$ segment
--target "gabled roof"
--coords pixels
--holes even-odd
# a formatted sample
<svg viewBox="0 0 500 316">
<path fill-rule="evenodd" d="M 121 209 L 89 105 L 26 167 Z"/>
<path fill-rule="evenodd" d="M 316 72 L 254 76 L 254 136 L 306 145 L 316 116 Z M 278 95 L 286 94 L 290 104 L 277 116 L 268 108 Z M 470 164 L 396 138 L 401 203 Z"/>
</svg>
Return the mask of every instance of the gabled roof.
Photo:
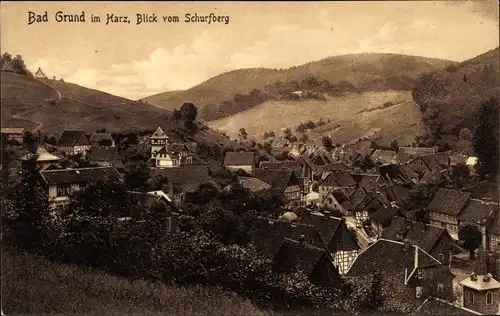
<svg viewBox="0 0 500 316">
<path fill-rule="evenodd" d="M 301 172 L 302 168 L 299 162 L 297 161 L 262 161 L 260 165 L 260 168 L 270 170 L 278 170 L 287 169 L 292 170 L 299 176 Z"/>
<path fill-rule="evenodd" d="M 45 170 L 40 172 L 41 175 L 46 184 L 50 185 L 65 184 L 81 184 L 88 183 L 94 181 L 98 179 L 110 179 L 116 181 L 121 179 L 120 175 L 115 168 L 111 167 L 93 167 L 91 168 L 68 169 L 54 170 Z"/>
<path fill-rule="evenodd" d="M 432 154 L 436 152 L 436 148 L 426 147 L 399 147 L 398 152 L 395 158 L 395 160 L 401 163 L 405 163 L 409 160 L 416 157 L 428 154 Z"/>
<path fill-rule="evenodd" d="M 40 66 L 35 74 L 37 76 L 45 76 L 45 75 L 41 69 Z"/>
<path fill-rule="evenodd" d="M 352 178 L 358 183 L 358 186 L 362 187 L 367 191 L 369 192 L 374 191 L 380 191 L 382 190 L 382 186 L 381 177 L 379 174 L 375 174 L 363 173 L 362 174 L 356 173 L 351 173 Z"/>
<path fill-rule="evenodd" d="M 225 154 L 224 165 L 224 166 L 233 165 L 239 165 L 244 166 L 249 165 L 253 165 L 255 160 L 255 153 L 253 152 L 228 152 Z"/>
<path fill-rule="evenodd" d="M 444 228 L 425 224 L 400 217 L 396 216 L 392 220 L 389 226 L 386 228 L 382 234 L 382 238 L 396 241 L 400 241 L 402 239 L 407 239 L 411 244 L 415 245 L 430 253 L 443 234 L 448 234 Z"/>
<path fill-rule="evenodd" d="M 353 205 L 351 201 L 348 196 L 348 193 L 342 189 L 336 189 L 328 192 L 325 196 L 322 202 L 323 202 L 327 199 L 332 197 L 343 207 L 348 210 L 352 209 Z"/>
<path fill-rule="evenodd" d="M 88 141 L 87 137 L 84 132 L 85 131 L 69 130 L 65 130 L 60 137 L 57 143 L 57 146 L 75 146 L 79 140 L 83 137 L 84 140 L 86 144 L 90 144 Z"/>
<path fill-rule="evenodd" d="M 153 139 L 167 139 L 169 138 L 166 133 L 165 133 L 161 127 L 158 127 L 151 137 Z"/>
<path fill-rule="evenodd" d="M 128 193 L 132 202 L 139 203 L 145 207 L 148 208 L 152 207 L 156 202 L 164 201 L 167 204 L 171 205 L 172 200 L 162 191 L 153 191 L 144 193 L 142 192 L 136 192 L 132 191 Z"/>
<path fill-rule="evenodd" d="M 379 172 L 382 178 L 385 178 L 385 181 L 389 183 L 409 183 L 412 181 L 411 180 L 408 176 L 403 170 L 402 166 L 395 164 L 386 164 L 388 165 L 380 166 L 379 168 Z M 419 177 L 416 174 L 415 172 L 415 177 Z"/>
<path fill-rule="evenodd" d="M 430 203 L 427 208 L 429 212 L 433 212 L 447 215 L 456 216 L 460 213 L 465 206 L 470 196 L 470 193 L 455 190 L 447 189 L 440 188 L 435 195 Z"/>
<path fill-rule="evenodd" d="M 384 164 L 387 164 L 392 163 L 397 154 L 395 151 L 389 150 L 385 150 L 377 149 L 371 154 L 371 158 L 376 162 Z"/>
<path fill-rule="evenodd" d="M 372 221 L 375 221 L 379 223 L 384 227 L 387 227 L 391 222 L 396 215 L 400 213 L 400 209 L 394 206 L 383 206 L 376 211 L 377 212 L 372 213 L 369 215 Z"/>
<path fill-rule="evenodd" d="M 113 141 L 113 138 L 111 134 L 109 133 L 93 133 L 89 139 L 90 142 L 96 142 L 98 143 L 105 140 Z"/>
<path fill-rule="evenodd" d="M 91 149 L 89 157 L 89 161 L 110 161 L 108 162 L 119 160 L 121 161 L 120 155 L 119 155 L 117 147 L 105 146 L 97 146 L 95 147 L 91 147 Z"/>
<path fill-rule="evenodd" d="M 356 182 L 347 172 L 343 171 L 332 171 L 334 172 L 329 172 L 325 178 L 317 185 L 322 186 L 333 186 L 346 187 L 355 186 Z"/>
<path fill-rule="evenodd" d="M 249 177 L 238 177 L 238 179 L 240 183 L 243 187 L 248 189 L 253 192 L 257 192 L 265 190 L 272 188 L 273 187 L 269 184 L 257 178 Z"/>
<path fill-rule="evenodd" d="M 48 162 L 52 161 L 54 162 L 60 160 L 60 158 L 50 153 L 44 148 L 42 146 L 38 146 L 36 153 L 37 157 L 36 161 L 39 162 Z M 21 157 L 21 160 L 29 160 L 32 155 L 33 154 L 28 154 Z"/>
<path fill-rule="evenodd" d="M 400 203 L 409 196 L 410 192 L 410 189 L 409 189 L 404 186 L 400 184 L 394 184 L 390 185 L 384 186 L 384 192 L 386 196 L 387 196 L 389 200 L 398 203 Z"/>
<path fill-rule="evenodd" d="M 463 210 L 458 217 L 458 220 L 461 221 L 483 225 L 499 211 L 499 205 L 498 203 L 481 200 L 475 199 L 469 199 Z"/>
<path fill-rule="evenodd" d="M 204 165 L 184 165 L 184 166 L 173 168 L 152 168 L 151 171 L 152 176 L 156 174 L 165 176 L 171 184 L 180 186 L 186 191 L 191 192 L 196 190 L 199 186 L 199 185 L 207 182 L 211 182 L 208 166 Z"/>
<path fill-rule="evenodd" d="M 271 185 L 275 189 L 280 190 L 278 191 L 283 192 L 288 186 L 297 185 L 301 186 L 301 184 L 294 172 L 290 170 L 273 170 L 255 169 L 255 177 Z"/>
<path fill-rule="evenodd" d="M 380 271 L 383 274 L 399 277 L 402 283 L 407 284 L 418 268 L 434 266 L 441 266 L 440 262 L 429 254 L 417 246 L 411 244 L 408 249 L 404 247 L 404 243 L 381 238 L 367 248 L 359 254 L 348 271 L 347 276 L 369 275 Z"/>
<path fill-rule="evenodd" d="M 438 298 L 428 297 L 418 308 L 412 315 L 419 316 L 455 316 L 478 315 L 483 315 L 483 314 L 461 306 L 442 300 Z"/>
<path fill-rule="evenodd" d="M 1 129 L 1 133 L 4 134 L 23 134 L 26 129 L 21 127 L 2 127 Z"/>
</svg>

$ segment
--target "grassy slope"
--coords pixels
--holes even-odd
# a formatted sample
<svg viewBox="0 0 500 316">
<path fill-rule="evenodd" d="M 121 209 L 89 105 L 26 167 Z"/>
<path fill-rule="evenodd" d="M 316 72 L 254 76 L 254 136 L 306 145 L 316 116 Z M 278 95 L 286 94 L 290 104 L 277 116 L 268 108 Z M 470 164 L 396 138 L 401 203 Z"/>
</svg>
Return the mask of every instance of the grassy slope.
<svg viewBox="0 0 500 316">
<path fill-rule="evenodd" d="M 200 107 L 211 104 L 217 105 L 224 101 L 232 99 L 234 95 L 239 93 L 244 94 L 254 89 L 259 89 L 263 90 L 266 85 L 278 81 L 282 82 L 305 79 L 310 74 L 327 80 L 334 84 L 343 81 L 348 81 L 364 91 L 377 91 L 395 89 L 395 86 L 400 86 L 402 82 L 409 83 L 416 79 L 421 73 L 437 69 L 455 63 L 448 61 L 428 58 L 390 54 L 376 54 L 355 54 L 331 57 L 322 60 L 283 70 L 268 69 L 262 68 L 242 69 L 228 72 L 212 78 L 190 89 L 173 94 L 169 93 L 162 93 L 145 98 L 148 102 L 168 109 L 172 109 L 182 102 L 193 102 Z"/>
<path fill-rule="evenodd" d="M 351 141 L 363 136 L 373 129 L 380 128 L 383 138 L 388 140 L 397 139 L 405 143 L 413 141 L 415 133 L 421 130 L 420 114 L 417 107 L 411 102 L 380 110 L 373 110 L 388 101 L 397 104 L 411 100 L 410 92 L 387 91 L 385 92 L 372 92 L 360 94 L 352 94 L 344 97 L 332 98 L 326 102 L 314 100 L 298 101 L 272 101 L 266 102 L 256 107 L 229 117 L 210 122 L 210 126 L 233 137 L 237 136 L 240 127 L 245 127 L 250 136 L 259 136 L 265 132 L 275 130 L 278 134 L 281 128 L 290 128 L 294 130 L 299 124 L 308 120 L 318 121 L 321 117 L 325 120 L 330 119 L 331 123 L 325 125 L 310 132 L 310 138 L 317 138 L 331 133 L 335 141 Z M 337 131 L 333 131 L 338 127 L 340 127 Z"/>
<path fill-rule="evenodd" d="M 443 129 L 444 133 L 451 133 L 456 135 L 461 127 L 468 127 L 472 129 L 474 122 L 473 118 L 482 102 L 494 95 L 500 96 L 500 76 L 499 47 L 469 60 L 463 62 L 450 69 L 438 71 L 436 75 L 443 86 L 438 92 L 427 92 L 424 90 L 428 82 L 422 82 L 416 89 L 422 91 L 416 100 L 420 105 L 425 107 L 425 116 L 432 116 L 433 113 L 438 115 L 435 119 L 431 119 L 430 124 L 443 124 Z M 488 76 L 485 70 L 485 67 L 492 67 Z"/>
<path fill-rule="evenodd" d="M 94 270 L 81 268 L 73 265 L 57 264 L 35 256 L 3 248 L 2 253 L 2 312 L 8 315 L 21 314 L 60 314 L 67 315 L 71 314 L 100 315 L 153 315 L 267 315 L 267 313 L 258 309 L 248 301 L 237 296 L 228 294 L 216 288 L 205 288 L 155 287 L 144 281 L 132 281 Z"/>
<path fill-rule="evenodd" d="M 28 128 L 35 128 L 39 123 L 43 124 L 42 130 L 53 133 L 59 133 L 66 129 L 81 129 L 87 132 L 94 132 L 98 128 L 105 128 L 109 131 L 120 131 L 138 129 L 153 129 L 160 125 L 167 130 L 177 129 L 175 125 L 169 120 L 170 112 L 160 108 L 140 102 L 133 101 L 96 90 L 85 88 L 74 84 L 51 80 L 45 80 L 41 82 L 32 78 L 11 73 L 1 72 L 1 96 L 2 126 L 20 126 Z M 231 144 L 230 140 L 211 130 L 207 130 L 197 134 L 193 139 L 227 145 Z M 62 99 L 56 104 L 50 104 L 50 100 L 58 100 L 57 90 L 61 93 Z M 22 119 L 15 118 L 11 115 L 20 114 Z"/>
</svg>

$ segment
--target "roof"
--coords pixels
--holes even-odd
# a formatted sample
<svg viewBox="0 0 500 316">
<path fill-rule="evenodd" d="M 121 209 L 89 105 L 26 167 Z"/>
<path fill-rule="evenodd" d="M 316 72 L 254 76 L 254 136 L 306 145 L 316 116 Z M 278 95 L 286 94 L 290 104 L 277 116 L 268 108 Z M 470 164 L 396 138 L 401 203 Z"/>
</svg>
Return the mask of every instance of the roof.
<svg viewBox="0 0 500 316">
<path fill-rule="evenodd" d="M 416 157 L 428 154 L 432 154 L 436 152 L 436 148 L 426 147 L 399 147 L 398 152 L 395 158 L 395 160 L 401 163 L 405 163 L 409 160 Z"/>
<path fill-rule="evenodd" d="M 163 139 L 167 138 L 167 139 L 169 138 L 166 133 L 165 133 L 161 127 L 158 127 L 151 137 L 151 138 L 155 139 L 153 138 L 159 138 Z"/>
<path fill-rule="evenodd" d="M 355 238 L 349 230 L 341 218 L 326 215 L 316 212 L 310 213 L 303 216 L 300 221 L 305 224 L 312 225 L 317 229 L 328 250 L 332 253 L 339 251 L 347 251 L 359 249 Z M 336 240 L 334 240 L 334 236 L 338 236 Z M 335 234 L 338 230 L 339 234 Z"/>
<path fill-rule="evenodd" d="M 483 315 L 480 313 L 461 306 L 442 300 L 438 298 L 428 297 L 422 304 L 412 315 L 419 316 L 435 316 L 433 315 L 442 316 L 454 316 L 477 315 Z"/>
<path fill-rule="evenodd" d="M 89 158 L 90 161 L 108 161 L 121 160 L 117 147 L 105 146 L 97 146 L 95 147 L 91 147 Z"/>
<path fill-rule="evenodd" d="M 410 189 L 400 184 L 394 184 L 390 185 L 384 186 L 384 191 L 385 195 L 389 198 L 389 200 L 399 203 L 403 201 L 405 199 L 410 195 Z"/>
<path fill-rule="evenodd" d="M 257 178 L 249 177 L 238 177 L 238 179 L 240 183 L 244 188 L 248 189 L 253 192 L 256 192 L 264 190 L 269 189 L 273 186 Z"/>
<path fill-rule="evenodd" d="M 242 165 L 240 166 L 253 165 L 254 163 L 255 152 L 228 152 L 225 154 L 224 165 L 224 166 L 233 165 Z"/>
<path fill-rule="evenodd" d="M 36 75 L 41 75 L 45 76 L 45 75 L 41 69 L 40 66 L 35 74 Z"/>
<path fill-rule="evenodd" d="M 60 137 L 57 143 L 57 146 L 74 146 L 78 141 L 81 137 L 82 135 L 86 138 L 84 131 L 69 130 L 65 130 Z"/>
<path fill-rule="evenodd" d="M 89 140 L 91 142 L 100 142 L 104 140 L 114 141 L 113 140 L 113 138 L 111 134 L 109 133 L 95 133 L 93 134 L 92 134 Z"/>
<path fill-rule="evenodd" d="M 360 253 L 354 261 L 347 274 L 349 276 L 354 276 L 372 274 L 378 272 L 400 278 L 401 282 L 407 283 L 411 278 L 417 268 L 421 268 L 433 266 L 441 266 L 440 262 L 429 254 L 417 246 L 413 245 L 406 249 L 403 242 L 394 241 L 381 238 Z"/>
<path fill-rule="evenodd" d="M 347 172 L 343 171 L 333 171 L 328 173 L 326 177 L 317 185 L 322 186 L 335 186 L 346 187 L 355 186 L 356 182 Z"/>
<path fill-rule="evenodd" d="M 173 201 L 162 191 L 153 191 L 145 193 L 141 192 L 136 192 L 132 191 L 128 193 L 132 202 L 140 203 L 145 207 L 149 208 L 153 206 L 156 202 L 163 200 L 168 203 L 170 203 Z"/>
<path fill-rule="evenodd" d="M 383 206 L 373 213 L 370 214 L 370 216 L 371 220 L 380 223 L 383 227 L 387 227 L 391 222 L 394 216 L 396 216 L 399 212 L 399 208 L 392 206 Z"/>
<path fill-rule="evenodd" d="M 380 174 L 367 174 L 369 173 L 359 174 L 351 173 L 352 178 L 357 182 L 359 186 L 363 187 L 366 191 L 370 192 L 371 191 L 381 191 L 382 189 L 381 190 L 382 183 L 380 182 L 381 178 Z"/>
<path fill-rule="evenodd" d="M 199 186 L 199 185 L 207 182 L 211 182 L 208 166 L 204 165 L 184 165 L 184 166 L 173 168 L 151 168 L 151 177 L 155 174 L 162 175 L 167 178 L 169 183 L 180 186 L 186 191 L 191 192 L 196 190 Z"/>
<path fill-rule="evenodd" d="M 333 189 L 335 190 L 328 191 L 328 193 L 324 196 L 323 201 L 332 196 L 333 196 L 338 203 L 347 210 L 348 210 L 352 209 L 353 205 L 353 204 L 349 198 L 347 192 L 346 192 L 342 189 Z"/>
<path fill-rule="evenodd" d="M 481 275 L 479 276 L 475 276 L 476 280 L 472 280 L 470 276 L 458 283 L 461 285 L 461 286 L 471 288 L 479 291 L 495 289 L 500 289 L 500 282 L 499 282 L 494 279 L 490 277 L 488 281 L 485 281 L 485 276 Z"/>
<path fill-rule="evenodd" d="M 396 216 L 394 217 L 389 225 L 382 234 L 382 238 L 398 241 L 406 238 L 411 244 L 416 245 L 427 252 L 431 252 L 433 248 L 446 231 L 444 228 L 432 225 L 427 225 L 420 222 L 413 221 L 408 219 Z"/>
<path fill-rule="evenodd" d="M 290 185 L 301 185 L 297 177 L 293 171 L 289 170 L 273 170 L 255 169 L 255 177 L 269 184 L 274 188 L 282 192 Z"/>
<path fill-rule="evenodd" d="M 487 220 L 495 215 L 495 212 L 499 212 L 499 203 L 492 202 L 476 199 L 469 199 L 464 209 L 458 217 L 458 220 L 461 221 L 483 225 L 487 222 Z"/>
<path fill-rule="evenodd" d="M 444 214 L 453 216 L 457 216 L 460 212 L 465 206 L 470 196 L 470 193 L 455 190 L 447 189 L 440 188 L 435 195 L 430 203 L 427 208 L 429 212 Z"/>
<path fill-rule="evenodd" d="M 292 170 L 299 176 L 301 172 L 302 168 L 302 167 L 298 161 L 282 161 L 278 162 L 274 161 L 273 162 L 269 161 L 264 161 L 260 163 L 260 168 L 270 170 L 275 170 L 288 169 Z"/>
<path fill-rule="evenodd" d="M 50 153 L 44 148 L 42 146 L 38 146 L 36 153 L 37 157 L 36 161 L 38 162 L 42 162 L 55 161 L 53 162 L 60 160 L 60 158 Z M 21 157 L 21 160 L 29 160 L 32 155 L 33 154 L 28 154 Z"/>
<path fill-rule="evenodd" d="M 79 184 L 88 183 L 94 181 L 98 179 L 103 179 L 110 178 L 113 180 L 117 180 L 121 179 L 120 175 L 115 168 L 111 167 L 94 167 L 90 168 L 69 169 L 53 170 L 45 170 L 40 172 L 46 184 L 50 185 L 65 184 Z"/>
<path fill-rule="evenodd" d="M 391 163 L 397 155 L 396 151 L 388 150 L 384 150 L 378 149 L 373 152 L 371 156 L 372 158 L 375 162 L 379 162 L 385 164 Z"/>
<path fill-rule="evenodd" d="M 14 127 L 2 127 L 1 129 L 1 133 L 4 134 L 23 134 L 25 130 L 25 128 L 19 127 L 20 128 Z"/>
<path fill-rule="evenodd" d="M 322 257 L 328 257 L 327 252 L 322 248 L 317 247 L 288 238 L 284 238 L 274 258 L 274 265 L 277 270 L 281 272 L 291 272 L 302 271 L 307 277 L 311 276 L 318 263 Z"/>
</svg>

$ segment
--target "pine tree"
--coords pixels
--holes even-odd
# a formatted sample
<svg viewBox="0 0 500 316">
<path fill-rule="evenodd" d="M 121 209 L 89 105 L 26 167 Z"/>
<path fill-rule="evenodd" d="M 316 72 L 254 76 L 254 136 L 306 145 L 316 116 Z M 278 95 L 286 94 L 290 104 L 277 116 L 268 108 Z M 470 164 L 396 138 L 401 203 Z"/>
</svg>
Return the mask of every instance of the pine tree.
<svg viewBox="0 0 500 316">
<path fill-rule="evenodd" d="M 499 146 L 499 103 L 498 98 L 491 98 L 482 104 L 476 119 L 475 131 L 472 141 L 475 152 L 478 158 L 478 162 L 477 171 L 479 175 L 484 176 L 487 174 L 494 176 L 498 174 Z"/>
</svg>

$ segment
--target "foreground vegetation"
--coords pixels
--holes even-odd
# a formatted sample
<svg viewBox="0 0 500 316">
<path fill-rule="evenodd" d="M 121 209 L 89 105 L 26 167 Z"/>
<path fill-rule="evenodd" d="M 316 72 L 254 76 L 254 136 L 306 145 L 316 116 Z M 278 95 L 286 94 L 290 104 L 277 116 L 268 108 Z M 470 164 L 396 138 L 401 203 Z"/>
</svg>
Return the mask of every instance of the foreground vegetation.
<svg viewBox="0 0 500 316">
<path fill-rule="evenodd" d="M 149 315 L 153 314 L 172 315 L 269 315 L 269 313 L 258 309 L 247 300 L 214 287 L 209 288 L 197 286 L 190 287 L 170 286 L 163 286 L 142 280 L 129 280 L 125 278 L 111 275 L 95 269 L 84 268 L 74 265 L 53 263 L 41 257 L 18 251 L 13 248 L 3 248 L 2 253 L 2 311 L 8 315 L 21 314 L 77 314 L 100 315 L 119 315 L 134 314 Z"/>
</svg>

